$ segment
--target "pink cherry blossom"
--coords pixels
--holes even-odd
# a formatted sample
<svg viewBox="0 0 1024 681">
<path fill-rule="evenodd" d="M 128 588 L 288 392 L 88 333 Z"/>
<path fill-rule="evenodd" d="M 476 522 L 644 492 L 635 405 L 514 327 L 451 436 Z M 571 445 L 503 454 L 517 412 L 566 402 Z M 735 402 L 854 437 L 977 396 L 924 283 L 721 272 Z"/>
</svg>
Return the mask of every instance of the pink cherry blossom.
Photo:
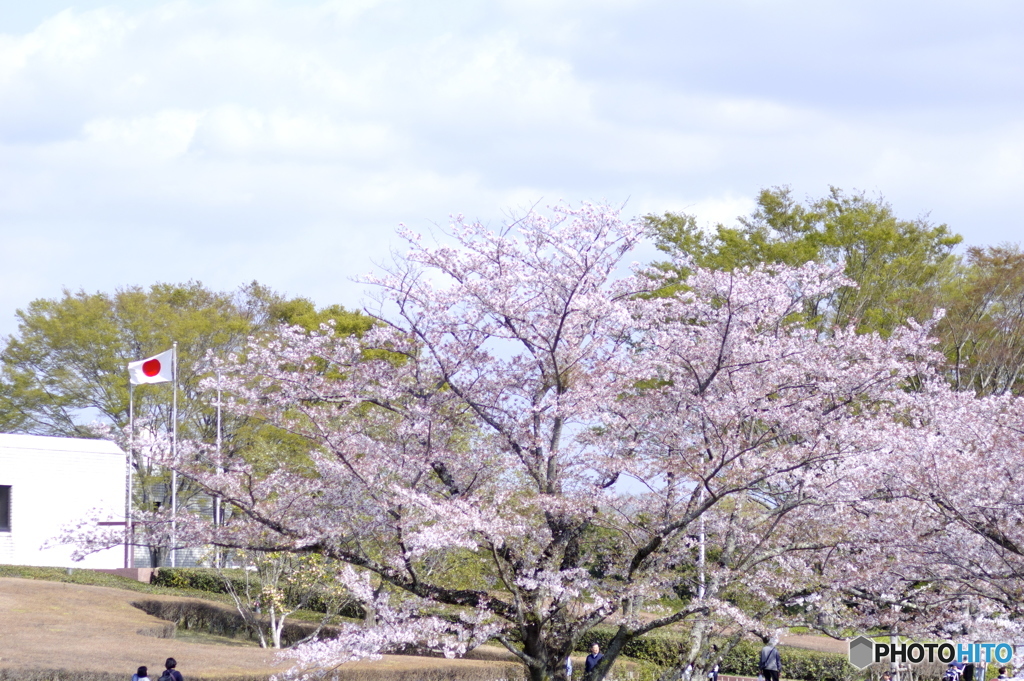
<svg viewBox="0 0 1024 681">
<path fill-rule="evenodd" d="M 905 621 L 901 614 L 953 593 L 966 604 L 958 559 L 927 568 L 928 533 L 960 523 L 958 542 L 1004 539 L 1020 547 L 1019 492 L 1004 482 L 1024 475 L 1010 453 L 1020 451 L 1020 408 L 1013 400 L 984 402 L 951 393 L 941 382 L 929 324 L 911 324 L 886 338 L 838 328 L 823 336 L 805 318 L 813 302 L 849 282 L 834 266 L 762 267 L 728 273 L 697 269 L 674 296 L 651 295 L 666 281 L 656 269 L 617 275 L 643 230 L 604 205 L 528 213 L 496 231 L 457 217 L 447 236 L 454 245 L 427 246 L 419 235 L 403 230 L 410 250 L 388 269 L 366 279 L 379 291 L 378 325 L 360 338 L 286 328 L 222 362 L 227 410 L 263 419 L 307 444 L 306 456 L 281 457 L 276 468 L 242 456 L 220 459 L 202 442 L 154 453 L 162 464 L 174 468 L 232 508 L 231 521 L 216 527 L 197 516 L 181 521 L 184 536 L 218 546 L 321 554 L 346 565 L 345 586 L 380 614 L 375 622 L 348 626 L 338 640 L 308 643 L 294 650 L 296 677 L 305 678 L 351 660 L 416 646 L 455 655 L 492 638 L 516 654 L 535 681 L 564 677 L 564 660 L 586 632 L 603 623 L 617 627 L 595 681 L 603 679 L 628 640 L 679 622 L 691 622 L 693 669 L 707 663 L 710 637 L 749 630 L 766 636 L 796 611 L 822 629 Z M 987 508 L 940 501 L 937 460 L 983 474 Z M 975 601 L 998 599 L 1006 581 L 978 586 Z M 1008 548 L 990 558 L 1008 575 L 1019 557 Z M 977 469 L 980 453 L 1005 451 L 997 463 Z M 985 621 L 995 628 L 999 613 L 989 606 Z M 729 597 L 739 589 L 746 593 L 742 609 Z M 950 454 L 954 439 L 966 453 Z"/>
</svg>

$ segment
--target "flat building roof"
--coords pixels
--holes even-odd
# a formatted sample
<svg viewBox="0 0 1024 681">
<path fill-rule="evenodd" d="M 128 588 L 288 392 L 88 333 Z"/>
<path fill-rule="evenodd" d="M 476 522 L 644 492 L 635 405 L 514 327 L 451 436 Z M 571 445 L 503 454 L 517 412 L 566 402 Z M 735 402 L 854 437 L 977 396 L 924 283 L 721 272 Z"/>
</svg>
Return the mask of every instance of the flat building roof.
<svg viewBox="0 0 1024 681">
<path fill-rule="evenodd" d="M 0 434 L 0 449 L 38 450 L 53 451 L 82 452 L 102 454 L 109 454 L 124 457 L 125 453 L 113 441 L 98 439 L 74 438 L 19 434 Z"/>
</svg>

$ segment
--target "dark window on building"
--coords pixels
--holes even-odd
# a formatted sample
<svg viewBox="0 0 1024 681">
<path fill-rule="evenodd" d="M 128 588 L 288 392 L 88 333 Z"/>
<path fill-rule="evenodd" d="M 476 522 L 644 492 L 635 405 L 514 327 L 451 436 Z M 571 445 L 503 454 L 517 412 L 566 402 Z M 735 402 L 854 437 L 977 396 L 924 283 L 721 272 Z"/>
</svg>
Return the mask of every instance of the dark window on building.
<svg viewBox="0 0 1024 681">
<path fill-rule="evenodd" d="M 0 486 L 0 532 L 10 532 L 10 510 L 11 486 Z"/>
</svg>

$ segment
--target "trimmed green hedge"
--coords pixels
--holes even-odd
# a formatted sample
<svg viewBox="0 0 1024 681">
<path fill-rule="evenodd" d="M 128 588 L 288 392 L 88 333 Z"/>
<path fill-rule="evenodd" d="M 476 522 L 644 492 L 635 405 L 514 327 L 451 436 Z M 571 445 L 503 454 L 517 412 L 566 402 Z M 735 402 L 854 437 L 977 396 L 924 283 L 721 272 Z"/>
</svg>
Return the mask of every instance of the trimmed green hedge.
<svg viewBox="0 0 1024 681">
<path fill-rule="evenodd" d="M 173 638 L 175 627 L 190 630 L 194 630 L 232 638 L 248 638 L 254 641 L 259 641 L 259 634 L 251 628 L 236 611 L 207 602 L 195 601 L 141 600 L 131 604 L 149 614 L 174 624 L 167 637 L 163 632 L 152 632 L 159 637 Z M 288 621 L 282 630 L 282 644 L 287 647 L 308 636 L 316 629 L 315 625 L 305 622 Z M 335 627 L 324 627 L 321 631 L 319 638 L 333 638 L 339 633 Z"/>
<path fill-rule="evenodd" d="M 228 593 L 224 580 L 216 570 L 197 568 L 183 568 L 161 567 L 152 577 L 151 584 L 162 586 L 178 588 L 186 588 L 215 593 Z M 237 571 L 229 571 L 225 574 L 234 583 L 236 590 L 244 590 L 245 581 L 243 576 L 230 574 Z"/>
<path fill-rule="evenodd" d="M 206 568 L 174 568 L 162 567 L 153 577 L 151 583 L 160 586 L 191 589 L 212 593 L 229 593 L 224 581 L 229 578 L 237 593 L 244 593 L 246 580 L 242 570 L 226 570 L 223 577 L 216 569 Z M 323 595 L 318 593 L 312 593 L 304 609 L 315 612 L 326 613 L 328 604 Z M 357 603 L 352 602 L 343 606 L 339 614 L 344 617 L 362 619 L 365 615 L 365 610 Z"/>
<path fill-rule="evenodd" d="M 863 674 L 850 664 L 846 655 L 835 653 L 828 653 L 786 646 L 779 646 L 784 678 L 806 681 L 848 681 Z M 742 641 L 724 658 L 721 667 L 722 673 L 757 677 L 758 671 L 759 653 L 764 644 L 747 641 Z"/>
<path fill-rule="evenodd" d="M 784 678 L 805 681 L 848 681 L 863 674 L 850 665 L 845 655 L 821 652 L 785 646 L 780 646 Z M 688 643 L 685 638 L 668 634 L 650 634 L 642 638 L 631 641 L 624 646 L 622 653 L 631 658 L 655 664 L 661 667 L 678 665 L 687 653 Z M 720 674 L 757 677 L 759 654 L 762 644 L 750 641 L 742 641 L 724 657 L 720 666 Z M 593 643 L 598 643 L 604 650 L 615 633 L 611 630 L 593 630 L 582 636 L 577 646 L 578 651 L 588 650 Z"/>
<path fill-rule="evenodd" d="M 654 664 L 660 667 L 664 667 L 677 664 L 685 650 L 685 643 L 682 638 L 660 634 L 650 634 L 644 637 L 630 641 L 623 647 L 622 654 L 631 658 Z M 583 635 L 577 644 L 576 651 L 588 651 L 593 644 L 597 643 L 603 650 L 607 650 L 610 641 L 614 635 L 614 630 L 602 629 L 594 629 Z"/>
</svg>

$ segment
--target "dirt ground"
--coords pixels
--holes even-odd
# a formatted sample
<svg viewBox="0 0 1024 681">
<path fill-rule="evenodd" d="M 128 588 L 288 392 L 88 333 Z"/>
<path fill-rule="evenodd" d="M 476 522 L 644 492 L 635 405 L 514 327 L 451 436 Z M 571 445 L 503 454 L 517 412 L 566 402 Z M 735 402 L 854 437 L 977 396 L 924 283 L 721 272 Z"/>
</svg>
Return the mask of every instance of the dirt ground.
<svg viewBox="0 0 1024 681">
<path fill-rule="evenodd" d="M 780 637 L 780 643 L 784 645 L 824 652 L 846 654 L 849 652 L 847 642 L 830 638 L 825 636 L 805 634 L 785 634 Z"/>
<path fill-rule="evenodd" d="M 141 599 L 174 599 L 100 587 L 0 577 L 0 668 L 45 669 L 74 669 L 88 671 L 124 673 L 126 679 L 141 665 L 149 666 L 151 679 L 157 677 L 166 657 L 175 657 L 185 678 L 266 674 L 286 668 L 289 664 L 275 659 L 274 652 L 254 647 L 205 643 L 200 636 L 177 639 L 156 638 L 145 633 L 164 629 L 165 622 L 132 606 L 130 602 Z M 495 661 L 473 660 L 450 660 L 401 656 L 386 656 L 381 661 L 344 664 L 344 670 L 349 673 L 361 670 L 380 672 L 459 667 L 495 667 Z"/>
<path fill-rule="evenodd" d="M 141 664 L 159 673 L 166 657 L 176 657 L 182 672 L 188 676 L 256 673 L 281 668 L 270 652 L 257 648 L 215 646 L 155 637 L 144 632 L 162 629 L 166 623 L 132 606 L 130 602 L 140 599 L 141 594 L 108 588 L 41 581 L 6 578 L 0 580 L 0 639 L 4 642 L 0 654 L 0 667 L 43 668 L 59 668 L 131 673 Z"/>
</svg>

